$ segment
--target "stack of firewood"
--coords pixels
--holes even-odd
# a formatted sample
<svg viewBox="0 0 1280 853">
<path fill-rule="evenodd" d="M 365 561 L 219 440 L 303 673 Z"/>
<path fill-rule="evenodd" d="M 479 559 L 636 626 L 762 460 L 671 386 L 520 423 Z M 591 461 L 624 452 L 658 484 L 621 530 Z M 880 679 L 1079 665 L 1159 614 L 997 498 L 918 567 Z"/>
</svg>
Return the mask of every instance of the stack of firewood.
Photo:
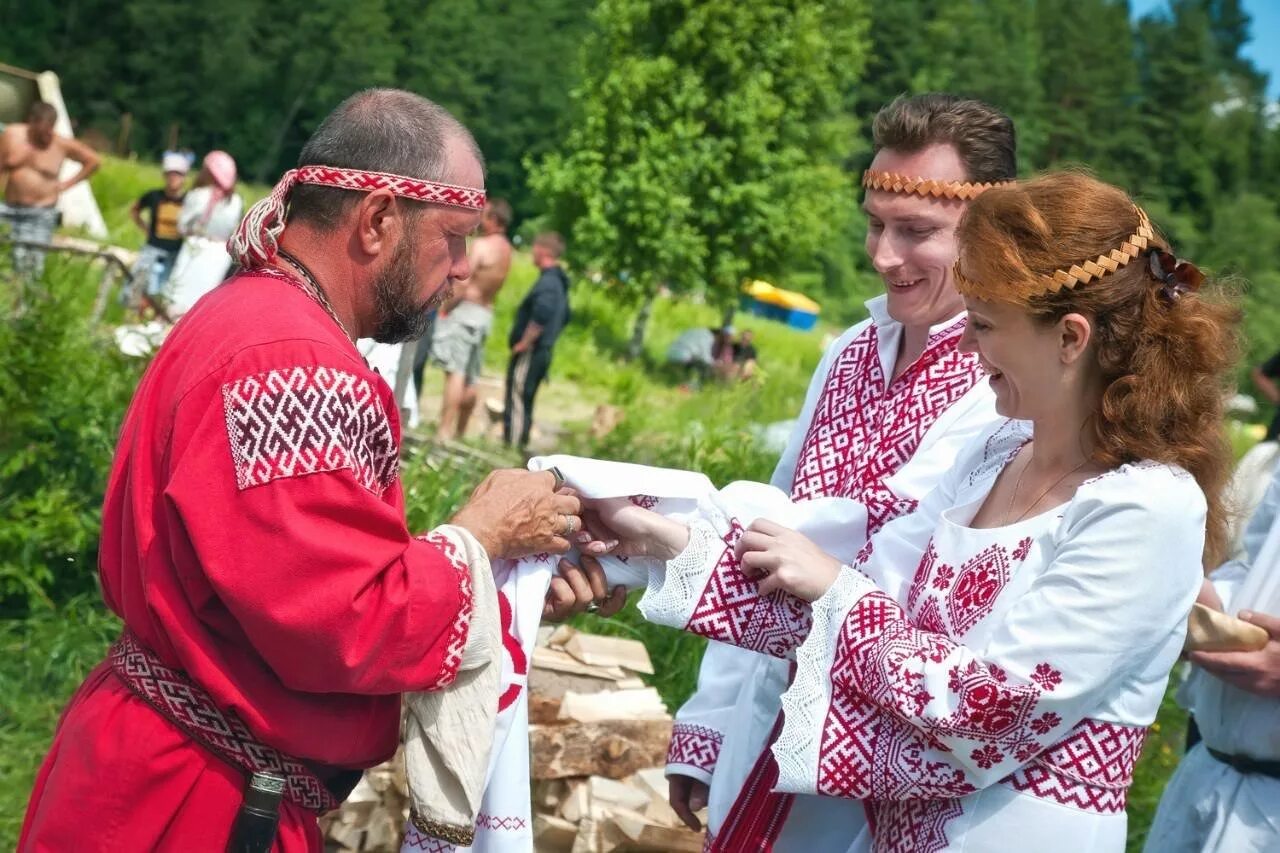
<svg viewBox="0 0 1280 853">
<path fill-rule="evenodd" d="M 615 851 L 701 851 L 702 835 L 686 829 L 667 803 L 667 787 L 662 768 L 671 731 L 672 719 L 656 690 L 647 686 L 640 676 L 654 673 L 645 647 L 637 641 L 588 634 L 563 626 L 542 629 L 531 663 L 529 701 L 535 849 L 539 853 L 611 853 Z M 400 754 L 394 760 L 369 771 L 343 807 L 322 820 L 327 850 L 337 853 L 393 853 L 398 852 L 409 803 L 406 774 Z"/>
<path fill-rule="evenodd" d="M 584 634 L 564 625 L 545 636 L 533 656 L 530 680 L 530 707 L 535 849 L 541 853 L 607 853 L 611 851 L 701 851 L 702 836 L 685 828 L 667 803 L 667 785 L 662 768 L 671 731 L 671 717 L 658 694 L 638 677 L 654 673 L 645 647 L 638 641 Z"/>
</svg>

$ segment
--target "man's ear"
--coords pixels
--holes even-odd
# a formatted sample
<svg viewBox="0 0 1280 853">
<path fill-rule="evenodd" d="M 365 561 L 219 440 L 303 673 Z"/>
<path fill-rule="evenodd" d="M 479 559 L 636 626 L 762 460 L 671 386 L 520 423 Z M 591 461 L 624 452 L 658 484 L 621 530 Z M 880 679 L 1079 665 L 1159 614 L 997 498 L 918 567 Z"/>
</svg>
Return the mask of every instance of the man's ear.
<svg viewBox="0 0 1280 853">
<path fill-rule="evenodd" d="M 372 257 L 392 250 L 399 242 L 404 232 L 404 210 L 398 203 L 393 193 L 386 189 L 378 189 L 363 195 L 356 207 L 356 240 L 362 251 Z"/>
</svg>

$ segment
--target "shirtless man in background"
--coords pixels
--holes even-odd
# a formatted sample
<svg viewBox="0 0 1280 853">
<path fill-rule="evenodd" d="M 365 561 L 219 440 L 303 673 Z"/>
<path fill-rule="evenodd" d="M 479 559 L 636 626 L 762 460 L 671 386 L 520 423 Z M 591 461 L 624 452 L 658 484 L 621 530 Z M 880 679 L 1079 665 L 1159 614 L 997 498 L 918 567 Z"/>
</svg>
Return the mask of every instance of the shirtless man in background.
<svg viewBox="0 0 1280 853">
<path fill-rule="evenodd" d="M 453 298 L 443 306 L 435 327 L 430 359 L 445 370 L 445 382 L 437 438 L 445 441 L 463 435 L 477 399 L 474 384 L 482 369 L 484 345 L 492 326 L 494 302 L 506 279 L 511 264 L 512 248 L 505 232 L 513 215 L 509 203 L 502 199 L 490 199 L 486 206 L 480 227 L 481 235 L 474 240 L 469 250 L 471 276 L 459 284 Z"/>
<path fill-rule="evenodd" d="M 37 101 L 29 110 L 27 122 L 9 125 L 0 136 L 0 176 L 5 176 L 4 205 L 0 210 L 0 218 L 10 223 L 12 240 L 42 243 L 50 242 L 59 220 L 55 205 L 61 193 L 90 176 L 99 166 L 100 158 L 90 147 L 73 139 L 57 136 L 54 131 L 57 114 L 53 105 Z M 13 248 L 14 269 L 20 275 L 38 279 L 43 271 L 44 251 L 15 244 Z M 59 180 L 60 168 L 68 158 L 81 164 L 81 169 L 68 180 Z"/>
</svg>

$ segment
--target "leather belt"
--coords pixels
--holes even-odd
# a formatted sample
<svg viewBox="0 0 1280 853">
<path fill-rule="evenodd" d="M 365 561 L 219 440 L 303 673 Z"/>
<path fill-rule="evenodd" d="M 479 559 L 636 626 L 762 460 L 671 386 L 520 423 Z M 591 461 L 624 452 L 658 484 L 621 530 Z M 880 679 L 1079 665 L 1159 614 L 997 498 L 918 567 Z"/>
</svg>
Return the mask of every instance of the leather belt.
<svg viewBox="0 0 1280 853">
<path fill-rule="evenodd" d="M 1216 760 L 1231 767 L 1241 773 L 1247 775 L 1256 774 L 1275 779 L 1280 779 L 1280 761 L 1255 759 L 1250 757 L 1227 754 L 1206 746 L 1208 753 Z"/>
</svg>

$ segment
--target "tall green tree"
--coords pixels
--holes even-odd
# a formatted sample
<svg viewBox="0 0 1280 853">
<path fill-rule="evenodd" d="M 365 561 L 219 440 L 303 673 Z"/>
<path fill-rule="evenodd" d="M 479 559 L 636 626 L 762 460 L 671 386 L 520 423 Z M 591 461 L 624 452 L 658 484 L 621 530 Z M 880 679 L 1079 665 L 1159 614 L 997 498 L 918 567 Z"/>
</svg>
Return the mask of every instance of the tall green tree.
<svg viewBox="0 0 1280 853">
<path fill-rule="evenodd" d="M 1028 0 L 952 0 L 941 5 L 924 27 L 931 58 L 915 77 L 917 91 L 933 89 L 977 97 L 999 107 L 1013 118 L 1018 129 L 1019 157 L 1025 167 L 1041 162 L 1045 139 L 1044 93 L 1041 81 L 1041 39 L 1035 25 L 1035 6 Z"/>
<path fill-rule="evenodd" d="M 855 128 L 848 115 L 849 92 L 863 64 L 868 15 L 863 0 L 813 2 L 708 0 L 602 0 L 596 12 L 596 29 L 584 48 L 583 82 L 573 96 L 578 115 L 562 150 L 546 156 L 531 172 L 531 184 L 547 200 L 553 221 L 572 234 L 572 250 L 579 260 L 622 282 L 619 291 L 644 304 L 664 282 L 678 290 L 703 290 L 712 301 L 729 307 L 747 277 L 773 277 L 798 263 L 810 262 L 825 238 L 848 221 L 854 186 L 840 165 L 854 145 Z M 638 349 L 646 314 L 642 309 L 632 350 Z"/>
<path fill-rule="evenodd" d="M 398 84 L 436 100 L 457 115 L 475 135 L 488 164 L 487 187 L 492 197 L 505 197 L 512 203 L 518 220 L 539 213 L 538 203 L 526 187 L 525 159 L 543 157 L 561 144 L 569 113 L 569 93 L 576 84 L 579 67 L 577 59 L 583 41 L 589 31 L 594 0 L 442 0 L 424 5 L 414 0 L 399 0 L 404 7 L 396 12 L 407 48 L 397 70 Z"/>
<path fill-rule="evenodd" d="M 1042 53 L 1040 82 L 1044 93 L 1044 146 L 1036 167 L 1072 162 L 1091 164 L 1101 177 L 1129 185 L 1137 185 L 1148 159 L 1142 153 L 1148 148 L 1135 114 L 1140 97 L 1137 62 L 1127 0 L 1037 0 L 1036 21 Z"/>
<path fill-rule="evenodd" d="M 1145 17 L 1137 25 L 1142 95 L 1140 114 L 1144 136 L 1149 140 L 1153 174 L 1158 174 L 1162 191 L 1176 209 L 1205 213 L 1217 186 L 1210 158 L 1213 142 L 1210 131 L 1213 105 L 1219 93 L 1216 76 L 1218 56 L 1205 0 L 1171 0 L 1169 12 Z"/>
</svg>

